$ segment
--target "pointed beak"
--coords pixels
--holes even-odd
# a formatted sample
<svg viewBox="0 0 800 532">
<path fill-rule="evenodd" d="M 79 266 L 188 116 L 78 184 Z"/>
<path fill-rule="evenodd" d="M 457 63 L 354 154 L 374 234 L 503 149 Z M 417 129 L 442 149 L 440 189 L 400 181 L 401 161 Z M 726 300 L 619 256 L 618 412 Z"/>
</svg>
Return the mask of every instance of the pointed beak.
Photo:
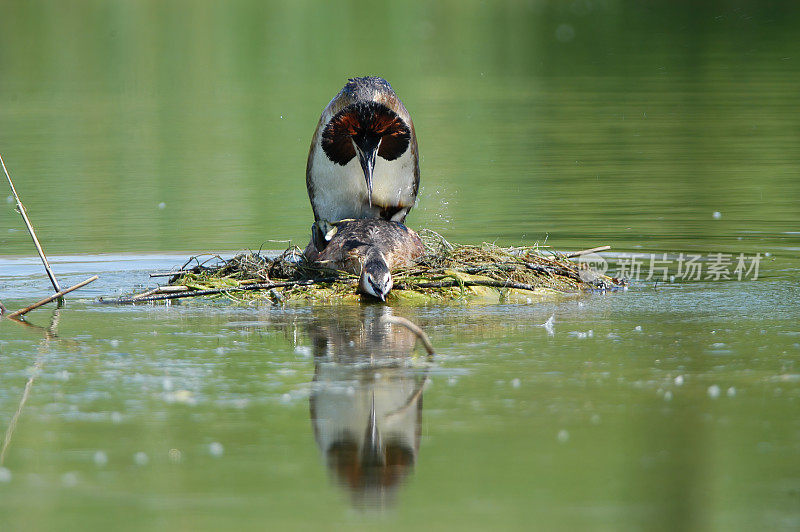
<svg viewBox="0 0 800 532">
<path fill-rule="evenodd" d="M 353 141 L 365 178 L 368 191 L 369 206 L 372 206 L 373 178 L 373 174 L 377 152 L 380 144 L 381 139 L 373 136 L 364 136 L 357 140 L 355 138 Z"/>
<path fill-rule="evenodd" d="M 384 302 L 386 301 L 386 295 L 388 294 L 388 290 L 385 290 L 385 286 L 382 286 L 374 282 L 371 277 L 367 277 L 367 283 L 369 283 L 371 289 L 372 295 Z"/>
<path fill-rule="evenodd" d="M 372 397 L 372 402 L 362 450 L 362 463 L 364 466 L 379 467 L 383 465 L 384 459 L 382 451 L 382 438 L 377 426 L 377 421 L 376 416 L 374 391 Z"/>
</svg>

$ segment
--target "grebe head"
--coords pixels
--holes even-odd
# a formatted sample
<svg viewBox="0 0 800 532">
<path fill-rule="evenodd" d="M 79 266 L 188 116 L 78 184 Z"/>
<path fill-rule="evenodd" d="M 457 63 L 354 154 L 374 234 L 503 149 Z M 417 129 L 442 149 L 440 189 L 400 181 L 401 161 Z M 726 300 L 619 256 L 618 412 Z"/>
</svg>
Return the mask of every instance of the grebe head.
<svg viewBox="0 0 800 532">
<path fill-rule="evenodd" d="M 388 266 L 382 254 L 377 250 L 373 248 L 368 253 L 365 261 L 362 267 L 359 283 L 359 289 L 362 293 L 370 295 L 384 302 L 387 295 L 393 286 L 393 280 Z"/>
</svg>

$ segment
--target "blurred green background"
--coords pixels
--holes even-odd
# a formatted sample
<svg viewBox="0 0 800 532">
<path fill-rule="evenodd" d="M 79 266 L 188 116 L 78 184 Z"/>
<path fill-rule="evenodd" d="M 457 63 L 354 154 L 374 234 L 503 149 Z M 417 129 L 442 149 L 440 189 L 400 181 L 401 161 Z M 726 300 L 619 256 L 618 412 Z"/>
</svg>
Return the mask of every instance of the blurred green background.
<svg viewBox="0 0 800 532">
<path fill-rule="evenodd" d="M 306 242 L 311 215 L 304 184 L 307 150 L 321 110 L 351 75 L 377 74 L 389 80 L 415 119 L 422 159 L 422 192 L 408 224 L 436 229 L 455 241 L 529 243 L 545 240 L 558 247 L 610 244 L 618 248 L 751 250 L 736 240 L 744 232 L 761 232 L 780 240 L 800 223 L 800 114 L 800 38 L 800 6 L 795 2 L 461 1 L 389 2 L 24 1 L 4 0 L 0 6 L 0 150 L 49 253 L 229 250 L 284 246 L 269 239 Z M 33 248 L 11 203 L 0 209 L 0 254 L 32 254 Z"/>
</svg>

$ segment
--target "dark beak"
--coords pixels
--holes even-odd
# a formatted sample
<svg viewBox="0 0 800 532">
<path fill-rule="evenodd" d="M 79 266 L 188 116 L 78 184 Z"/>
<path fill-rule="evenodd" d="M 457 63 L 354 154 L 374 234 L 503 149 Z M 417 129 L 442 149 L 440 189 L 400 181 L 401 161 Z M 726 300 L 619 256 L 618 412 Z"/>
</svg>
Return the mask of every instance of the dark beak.
<svg viewBox="0 0 800 532">
<path fill-rule="evenodd" d="M 382 138 L 370 135 L 366 135 L 362 137 L 354 139 L 354 143 L 365 178 L 368 191 L 369 205 L 372 206 L 373 177 L 373 173 L 377 152 Z"/>
<path fill-rule="evenodd" d="M 383 287 L 379 285 L 372 281 L 371 277 L 368 281 L 377 295 L 377 296 L 381 301 L 385 302 L 385 297 Z"/>
</svg>

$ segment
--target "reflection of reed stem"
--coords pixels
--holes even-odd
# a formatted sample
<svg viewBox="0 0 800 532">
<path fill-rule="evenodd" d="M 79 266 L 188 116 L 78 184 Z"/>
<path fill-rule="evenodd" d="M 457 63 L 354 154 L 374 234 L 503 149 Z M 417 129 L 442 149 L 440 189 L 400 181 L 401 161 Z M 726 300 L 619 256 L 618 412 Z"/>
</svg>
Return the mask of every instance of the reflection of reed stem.
<svg viewBox="0 0 800 532">
<path fill-rule="evenodd" d="M 57 338 L 56 330 L 60 320 L 60 314 L 57 308 L 52 315 L 49 327 L 46 329 L 42 328 L 45 332 L 45 336 L 42 343 L 40 343 L 40 352 L 34 365 L 34 369 L 33 373 L 26 383 L 24 390 L 17 409 L 12 418 L 6 431 L 3 443 L 2 449 L 0 449 L 0 466 L 2 466 L 16 426 L 20 416 L 29 396 L 32 386 L 42 367 L 41 357 L 43 348 L 49 344 L 49 340 L 53 338 Z M 20 322 L 29 325 L 31 325 L 24 322 Z"/>
<path fill-rule="evenodd" d="M 30 390 L 41 368 L 41 362 L 37 361 L 34 365 L 35 370 L 27 382 L 17 409 L 12 418 L 6 431 L 2 449 L 0 452 L 0 466 L 2 466 L 4 462 L 7 450 L 11 441 L 15 427 L 30 393 Z"/>
</svg>

